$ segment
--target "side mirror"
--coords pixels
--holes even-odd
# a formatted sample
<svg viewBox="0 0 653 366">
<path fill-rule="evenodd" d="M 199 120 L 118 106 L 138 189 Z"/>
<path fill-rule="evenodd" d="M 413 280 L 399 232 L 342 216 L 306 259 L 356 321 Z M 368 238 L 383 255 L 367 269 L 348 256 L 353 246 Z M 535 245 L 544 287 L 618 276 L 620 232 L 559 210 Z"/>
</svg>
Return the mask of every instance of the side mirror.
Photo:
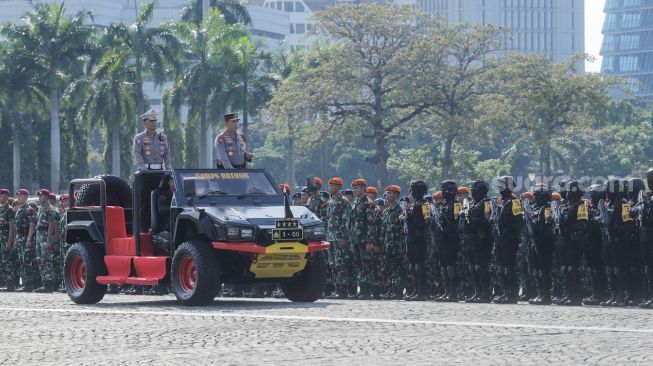
<svg viewBox="0 0 653 366">
<path fill-rule="evenodd" d="M 318 188 L 317 187 L 315 181 L 315 177 L 313 176 L 307 176 L 306 180 L 307 184 L 306 185 L 309 192 L 312 192 L 317 191 Z"/>
<path fill-rule="evenodd" d="M 184 196 L 188 198 L 190 197 L 194 197 L 196 193 L 196 191 L 195 180 L 189 179 L 188 180 L 184 180 L 183 185 L 184 192 Z"/>
</svg>

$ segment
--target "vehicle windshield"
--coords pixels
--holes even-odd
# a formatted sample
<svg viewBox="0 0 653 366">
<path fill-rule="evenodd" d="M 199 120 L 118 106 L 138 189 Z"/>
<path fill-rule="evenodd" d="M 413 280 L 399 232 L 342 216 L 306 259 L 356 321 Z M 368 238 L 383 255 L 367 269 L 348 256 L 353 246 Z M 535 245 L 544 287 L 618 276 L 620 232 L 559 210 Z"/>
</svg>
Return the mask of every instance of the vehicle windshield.
<svg viewBox="0 0 653 366">
<path fill-rule="evenodd" d="M 180 177 L 183 182 L 194 180 L 196 196 L 209 196 L 234 195 L 238 196 L 247 195 L 278 195 L 275 187 L 266 174 L 261 171 L 237 171 L 233 172 L 225 171 L 217 172 L 180 172 Z"/>
</svg>

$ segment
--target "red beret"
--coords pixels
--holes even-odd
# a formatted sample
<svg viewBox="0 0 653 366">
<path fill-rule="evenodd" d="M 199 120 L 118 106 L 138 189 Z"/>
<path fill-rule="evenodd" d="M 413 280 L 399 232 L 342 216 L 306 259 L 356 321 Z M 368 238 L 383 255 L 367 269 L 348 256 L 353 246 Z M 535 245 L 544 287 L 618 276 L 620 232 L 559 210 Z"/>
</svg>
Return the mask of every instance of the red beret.
<svg viewBox="0 0 653 366">
<path fill-rule="evenodd" d="M 52 200 L 56 200 L 56 195 L 54 193 L 50 193 L 49 195 L 49 199 Z"/>
<path fill-rule="evenodd" d="M 441 199 L 443 198 L 443 194 L 442 191 L 438 191 L 434 193 L 433 196 L 434 199 Z"/>
<path fill-rule="evenodd" d="M 359 186 L 366 186 L 367 184 L 365 180 L 363 179 L 356 179 L 352 181 L 351 185 L 352 187 Z"/>
<path fill-rule="evenodd" d="M 552 199 L 552 201 L 561 201 L 562 197 L 561 196 L 558 192 L 553 192 L 551 197 Z"/>
<path fill-rule="evenodd" d="M 16 191 L 16 195 L 30 196 L 28 195 L 30 194 L 29 191 L 27 189 L 20 189 Z"/>
<path fill-rule="evenodd" d="M 7 189 L 3 189 L 5 188 L 1 189 L 0 190 L 0 194 L 6 195 L 10 195 L 10 191 Z"/>
<path fill-rule="evenodd" d="M 528 191 L 527 192 L 523 192 L 520 196 L 521 199 L 529 198 L 533 198 L 533 193 Z"/>
<path fill-rule="evenodd" d="M 378 190 L 374 187 L 367 187 L 366 189 L 366 193 L 371 193 L 378 194 Z"/>
<path fill-rule="evenodd" d="M 343 185 L 343 183 L 344 183 L 342 179 L 338 177 L 333 177 L 329 180 L 328 184 L 331 185 Z"/>
<path fill-rule="evenodd" d="M 49 190 L 42 188 L 44 189 L 40 189 L 37 193 L 37 195 L 41 195 L 50 196 L 50 194 Z"/>
<path fill-rule="evenodd" d="M 459 187 L 457 191 L 458 194 L 469 193 L 470 193 L 470 192 L 469 188 L 462 186 L 463 187 Z"/>
<path fill-rule="evenodd" d="M 321 178 L 317 177 L 315 177 L 315 184 L 322 186 L 322 182 Z"/>
<path fill-rule="evenodd" d="M 391 185 L 387 187 L 386 186 L 385 191 L 397 192 L 396 193 L 400 194 L 401 192 L 401 188 L 399 186 L 395 185 Z"/>
</svg>

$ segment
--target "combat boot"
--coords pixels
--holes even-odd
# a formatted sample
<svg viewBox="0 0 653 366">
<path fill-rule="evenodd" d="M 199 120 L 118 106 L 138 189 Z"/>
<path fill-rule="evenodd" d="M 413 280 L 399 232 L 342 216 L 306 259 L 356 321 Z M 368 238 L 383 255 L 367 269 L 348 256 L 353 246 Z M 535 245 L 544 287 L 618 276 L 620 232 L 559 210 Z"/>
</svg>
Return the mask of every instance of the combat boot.
<svg viewBox="0 0 653 366">
<path fill-rule="evenodd" d="M 38 293 L 50 293 L 54 292 L 54 289 L 51 281 L 43 281 L 43 286 L 40 287 L 34 290 L 33 292 Z"/>
<path fill-rule="evenodd" d="M 15 282 L 14 284 L 13 279 L 10 279 L 7 283 L 6 290 L 4 291 L 9 292 L 14 292 L 15 290 Z"/>
<path fill-rule="evenodd" d="M 107 286 L 107 293 L 110 294 L 117 294 L 120 292 L 118 286 L 114 284 L 111 284 Z"/>
<path fill-rule="evenodd" d="M 357 299 L 362 300 L 372 300 L 372 296 L 371 289 L 370 287 L 366 285 L 367 286 L 361 286 L 361 292 Z"/>
<path fill-rule="evenodd" d="M 377 286 L 372 286 L 372 292 L 371 290 L 372 299 L 377 300 L 381 300 L 380 288 Z"/>
</svg>

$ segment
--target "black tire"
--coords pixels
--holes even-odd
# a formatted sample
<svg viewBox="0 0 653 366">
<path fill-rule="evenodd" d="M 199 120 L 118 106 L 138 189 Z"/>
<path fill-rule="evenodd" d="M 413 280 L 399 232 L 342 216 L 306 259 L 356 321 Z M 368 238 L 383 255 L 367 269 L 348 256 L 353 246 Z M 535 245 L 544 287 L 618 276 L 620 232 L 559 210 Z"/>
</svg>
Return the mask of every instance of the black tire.
<svg viewBox="0 0 653 366">
<path fill-rule="evenodd" d="M 103 260 L 104 252 L 100 245 L 93 243 L 75 243 L 69 249 L 65 258 L 63 278 L 68 295 L 76 304 L 93 304 L 99 302 L 104 296 L 106 292 L 107 286 L 97 283 L 96 276 L 106 275 L 106 268 Z"/>
<path fill-rule="evenodd" d="M 211 304 L 218 292 L 219 288 L 219 276 L 218 263 L 212 250 L 207 243 L 195 241 L 189 241 L 181 244 L 175 252 L 172 260 L 171 277 L 172 290 L 179 301 L 188 306 L 205 306 Z"/>
<path fill-rule="evenodd" d="M 326 284 L 327 274 L 327 265 L 324 254 L 321 250 L 312 254 L 309 259 L 305 269 L 295 278 L 282 282 L 281 286 L 288 300 L 295 302 L 313 302 L 319 299 L 323 292 Z"/>
<path fill-rule="evenodd" d="M 125 208 L 132 208 L 132 190 L 128 183 L 120 177 L 109 175 L 101 175 L 93 178 L 101 179 L 105 182 L 106 188 L 106 204 L 109 206 L 119 206 Z M 97 184 L 83 184 L 76 192 L 76 206 L 100 206 L 100 186 Z"/>
</svg>

